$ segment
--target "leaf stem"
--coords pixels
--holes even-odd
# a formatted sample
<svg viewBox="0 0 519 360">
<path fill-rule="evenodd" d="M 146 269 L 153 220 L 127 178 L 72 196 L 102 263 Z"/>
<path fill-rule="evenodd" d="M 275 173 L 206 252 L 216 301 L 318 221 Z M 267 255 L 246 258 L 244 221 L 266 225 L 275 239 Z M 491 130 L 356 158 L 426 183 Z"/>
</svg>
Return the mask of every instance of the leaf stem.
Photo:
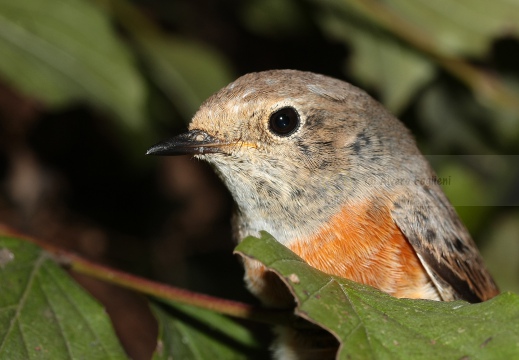
<svg viewBox="0 0 519 360">
<path fill-rule="evenodd" d="M 0 224 L 0 234 L 15 237 L 21 240 L 30 242 L 44 249 L 56 262 L 72 271 L 151 296 L 162 301 L 179 303 L 205 309 L 236 318 L 273 325 L 286 325 L 295 323 L 298 318 L 294 315 L 292 310 L 285 310 L 270 309 L 236 301 L 219 298 L 174 287 L 150 280 L 85 259 L 71 252 L 40 240 L 22 235 L 16 231 Z"/>
<path fill-rule="evenodd" d="M 174 287 L 150 280 L 96 263 L 85 259 L 77 255 L 69 253 L 65 254 L 59 254 L 58 262 L 75 272 L 83 274 L 95 278 L 163 300 L 185 304 L 217 312 L 223 314 L 236 318 L 271 324 L 286 324 L 293 321 L 294 317 L 290 311 L 282 310 L 274 310 L 256 306 L 240 302 L 219 298 Z"/>
</svg>

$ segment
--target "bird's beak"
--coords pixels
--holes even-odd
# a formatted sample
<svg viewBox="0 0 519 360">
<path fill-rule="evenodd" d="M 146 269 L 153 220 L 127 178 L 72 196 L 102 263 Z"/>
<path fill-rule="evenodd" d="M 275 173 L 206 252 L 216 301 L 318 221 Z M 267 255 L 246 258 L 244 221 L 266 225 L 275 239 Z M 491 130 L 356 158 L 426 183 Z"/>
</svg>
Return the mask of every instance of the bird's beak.
<svg viewBox="0 0 519 360">
<path fill-rule="evenodd" d="M 212 153 L 220 153 L 224 152 L 222 148 L 227 144 L 201 130 L 191 130 L 187 132 L 156 144 L 146 151 L 146 155 L 185 155 L 189 154 L 192 155 Z"/>
</svg>

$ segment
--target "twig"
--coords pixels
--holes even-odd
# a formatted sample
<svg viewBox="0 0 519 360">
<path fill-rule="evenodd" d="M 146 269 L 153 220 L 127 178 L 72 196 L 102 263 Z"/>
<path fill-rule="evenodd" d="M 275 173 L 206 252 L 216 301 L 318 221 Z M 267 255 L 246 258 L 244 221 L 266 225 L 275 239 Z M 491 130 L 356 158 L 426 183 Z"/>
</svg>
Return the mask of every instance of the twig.
<svg viewBox="0 0 519 360">
<path fill-rule="evenodd" d="M 10 228 L 0 225 L 0 234 L 11 236 L 34 244 L 44 249 L 58 263 L 72 271 L 151 296 L 157 299 L 179 303 L 213 311 L 236 318 L 275 325 L 285 325 L 294 323 L 297 318 L 292 311 L 270 309 L 230 300 L 219 298 L 174 287 L 153 281 L 87 260 L 71 252 L 44 242 L 40 240 L 22 235 Z"/>
<path fill-rule="evenodd" d="M 285 324 L 294 320 L 294 316 L 290 312 L 283 310 L 273 310 L 244 303 L 215 297 L 174 287 L 153 281 L 131 274 L 89 261 L 74 254 L 61 252 L 57 259 L 59 263 L 73 271 L 79 273 L 111 283 L 160 299 L 189 305 L 213 311 L 237 318 L 272 324 Z"/>
</svg>

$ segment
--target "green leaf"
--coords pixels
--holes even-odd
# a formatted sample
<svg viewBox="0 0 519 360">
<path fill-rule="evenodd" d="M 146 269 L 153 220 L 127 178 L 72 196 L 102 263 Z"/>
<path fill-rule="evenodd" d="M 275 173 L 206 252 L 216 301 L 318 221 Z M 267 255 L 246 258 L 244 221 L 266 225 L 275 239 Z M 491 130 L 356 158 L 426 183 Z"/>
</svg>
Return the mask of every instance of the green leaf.
<svg viewBox="0 0 519 360">
<path fill-rule="evenodd" d="M 490 2 L 483 0 L 436 0 L 432 2 L 424 2 L 401 0 L 390 0 L 385 2 L 388 9 L 395 12 L 403 18 L 412 23 L 423 32 L 428 34 L 439 49 L 445 54 L 481 57 L 487 52 L 490 44 L 496 37 L 501 36 L 519 35 L 519 1 L 497 0 Z"/>
<path fill-rule="evenodd" d="M 465 153 L 486 154 L 492 153 L 490 144 L 493 139 L 489 136 L 489 132 L 503 143 L 516 146 L 519 135 L 518 119 L 517 115 L 513 116 L 507 108 L 491 108 L 483 105 L 471 94 L 464 90 L 454 86 L 449 82 L 439 80 L 427 87 L 417 103 L 420 116 L 423 125 L 430 135 L 433 145 L 444 149 L 448 146 L 463 149 Z M 485 127 L 486 131 L 478 131 L 477 125 Z"/>
<path fill-rule="evenodd" d="M 505 293 L 489 301 L 479 304 L 469 304 L 465 302 L 440 302 L 424 300 L 397 299 L 372 288 L 344 279 L 326 274 L 311 267 L 291 251 L 280 244 L 268 233 L 262 231 L 261 238 L 248 237 L 235 249 L 241 254 L 258 260 L 281 277 L 293 293 L 297 301 L 296 314 L 319 325 L 334 334 L 341 343 L 338 359 L 361 358 L 385 359 L 389 358 L 412 359 L 458 359 L 462 358 L 479 359 L 510 359 L 519 357 L 519 299 L 517 295 Z"/>
<path fill-rule="evenodd" d="M 136 38 L 141 49 L 144 60 L 147 64 L 156 83 L 177 107 L 185 119 L 190 119 L 203 101 L 215 92 L 232 81 L 233 77 L 228 64 L 219 54 L 199 44 L 178 38 L 142 34 Z"/>
<path fill-rule="evenodd" d="M 170 359 L 190 359 L 194 360 L 217 359 L 249 359 L 261 351 L 258 344 L 249 330 L 242 325 L 220 314 L 208 310 L 196 308 L 188 305 L 176 304 L 168 302 L 169 309 L 155 305 L 152 309 L 159 323 L 159 345 L 153 360 Z"/>
<path fill-rule="evenodd" d="M 458 1 L 442 0 L 432 2 L 399 0 L 376 1 L 350 0 L 328 0 L 319 4 L 322 10 L 321 21 L 324 30 L 352 47 L 351 66 L 354 74 L 363 84 L 378 90 L 385 105 L 395 112 L 402 110 L 409 102 L 418 89 L 431 79 L 434 74 L 434 66 L 428 54 L 454 59 L 469 56 L 481 58 L 486 54 L 493 40 L 500 36 L 519 35 L 519 3 L 515 1 L 500 0 L 490 3 L 484 0 L 462 0 Z M 420 48 L 413 48 L 409 43 L 419 44 Z"/>
<path fill-rule="evenodd" d="M 516 207 L 516 211 L 511 211 L 494 219 L 491 227 L 485 235 L 486 238 L 481 249 L 489 270 L 493 275 L 501 289 L 510 291 L 519 292 L 519 262 L 517 261 L 519 254 L 519 224 L 519 212 Z"/>
<path fill-rule="evenodd" d="M 445 159 L 441 156 L 438 166 L 436 166 L 436 171 L 438 178 L 442 180 L 441 186 L 450 203 L 455 207 L 458 214 L 471 233 L 476 233 L 478 228 L 490 214 L 493 206 L 497 205 L 494 199 L 492 188 L 492 184 L 488 184 L 480 173 L 469 167 L 463 160 L 475 162 L 485 160 L 483 156 L 458 156 L 451 159 Z"/>
<path fill-rule="evenodd" d="M 134 130 L 143 127 L 145 96 L 145 87 L 140 75 L 136 68 L 131 55 L 117 38 L 107 15 L 91 1 L 81 0 L 32 0 L 14 1 L 0 0 L 0 53 L 2 57 L 0 64 L 0 74 L 20 90 L 43 101 L 52 106 L 62 106 L 74 101 L 86 101 L 111 112 L 118 116 L 126 126 Z"/>
<path fill-rule="evenodd" d="M 83 290 L 60 268 L 52 261 L 46 253 L 34 245 L 14 238 L 0 236 L 0 359 L 123 359 L 127 358 L 116 337 L 110 321 L 103 308 Z"/>
<path fill-rule="evenodd" d="M 401 112 L 408 104 L 415 93 L 435 75 L 435 69 L 433 63 L 425 57 L 374 26 L 360 26 L 354 22 L 350 22 L 335 11 L 330 11 L 321 17 L 320 23 L 325 31 L 330 35 L 346 43 L 352 47 L 351 58 L 348 63 L 349 70 L 356 76 L 363 85 L 378 90 L 381 102 L 394 113 Z"/>
<path fill-rule="evenodd" d="M 240 10 L 241 14 L 240 18 L 244 26 L 253 32 L 260 35 L 274 37 L 278 39 L 281 37 L 288 37 L 294 35 L 301 34 L 307 24 L 307 20 L 302 12 L 300 4 L 295 0 L 249 0 L 241 4 Z"/>
<path fill-rule="evenodd" d="M 485 140 L 487 133 L 483 134 L 479 133 L 473 124 L 480 123 L 489 123 L 491 116 L 487 110 L 473 100 L 470 94 L 449 89 L 449 84 L 445 84 L 441 82 L 437 82 L 427 88 L 418 102 L 418 108 L 423 126 L 430 136 L 429 142 L 436 147 L 436 151 L 450 147 L 463 149 L 465 153 L 476 154 L 489 154 L 491 151 Z"/>
</svg>

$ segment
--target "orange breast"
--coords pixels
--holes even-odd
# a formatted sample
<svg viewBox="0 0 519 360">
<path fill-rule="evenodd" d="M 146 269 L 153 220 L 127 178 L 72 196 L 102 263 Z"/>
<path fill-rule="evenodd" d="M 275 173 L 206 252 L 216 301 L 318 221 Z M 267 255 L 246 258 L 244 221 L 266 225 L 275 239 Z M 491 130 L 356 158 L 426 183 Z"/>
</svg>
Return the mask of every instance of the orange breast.
<svg viewBox="0 0 519 360">
<path fill-rule="evenodd" d="M 397 297 L 440 299 L 429 279 L 414 250 L 392 219 L 388 208 L 371 203 L 367 203 L 344 207 L 341 212 L 334 217 L 316 234 L 308 238 L 297 240 L 287 246 L 314 267 L 324 272 L 353 280 L 362 283 L 370 285 Z"/>
</svg>

